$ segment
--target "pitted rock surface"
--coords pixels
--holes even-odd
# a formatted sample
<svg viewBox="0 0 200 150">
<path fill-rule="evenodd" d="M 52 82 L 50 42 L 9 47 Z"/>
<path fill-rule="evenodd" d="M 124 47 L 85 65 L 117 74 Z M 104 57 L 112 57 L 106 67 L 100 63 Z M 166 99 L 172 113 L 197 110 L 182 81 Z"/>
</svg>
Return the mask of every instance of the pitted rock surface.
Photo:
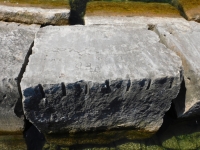
<svg viewBox="0 0 200 150">
<path fill-rule="evenodd" d="M 155 32 L 144 29 L 139 29 L 128 26 L 100 25 L 93 26 L 77 26 L 55 27 L 50 26 L 40 29 L 36 36 L 32 54 L 22 80 L 21 85 L 23 93 L 23 105 L 26 118 L 30 121 L 40 130 L 45 133 L 55 133 L 73 131 L 85 131 L 105 129 L 133 127 L 150 131 L 157 131 L 162 124 L 165 112 L 169 110 L 172 101 L 178 94 L 182 80 L 182 64 L 180 58 L 172 51 L 159 42 L 159 38 Z"/>
<path fill-rule="evenodd" d="M 19 100 L 20 100 L 20 96 L 17 83 L 20 79 L 18 78 L 26 56 L 34 39 L 35 35 L 39 28 L 39 26 L 35 25 L 28 26 L 26 25 L 11 23 L 0 22 L 0 46 L 1 44 L 0 53 L 0 70 L 1 74 L 0 79 L 0 132 L 16 132 L 21 131 L 21 130 L 23 126 L 23 118 L 18 118 L 14 112 L 15 111 L 23 111 L 18 109 L 22 108 L 23 107 L 15 103 Z"/>
</svg>

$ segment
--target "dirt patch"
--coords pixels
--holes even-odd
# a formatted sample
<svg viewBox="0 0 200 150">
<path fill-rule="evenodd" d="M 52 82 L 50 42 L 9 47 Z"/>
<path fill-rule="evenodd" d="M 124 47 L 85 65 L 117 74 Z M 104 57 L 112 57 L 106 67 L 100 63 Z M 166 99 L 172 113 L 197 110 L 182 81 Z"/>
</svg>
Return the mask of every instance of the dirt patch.
<svg viewBox="0 0 200 150">
<path fill-rule="evenodd" d="M 89 2 L 87 5 L 86 15 L 89 16 L 151 16 L 170 17 L 181 17 L 178 10 L 174 7 L 169 4 L 165 3 L 153 3 L 135 2 L 104 2 L 100 1 L 102 2 Z"/>
<path fill-rule="evenodd" d="M 45 0 L 47 1 L 43 0 L 28 0 L 30 1 L 24 0 L 0 0 L 0 5 L 12 6 L 25 7 L 34 7 L 49 8 L 70 8 L 69 5 L 69 3 L 65 0 L 59 0 L 53 1 Z"/>
</svg>

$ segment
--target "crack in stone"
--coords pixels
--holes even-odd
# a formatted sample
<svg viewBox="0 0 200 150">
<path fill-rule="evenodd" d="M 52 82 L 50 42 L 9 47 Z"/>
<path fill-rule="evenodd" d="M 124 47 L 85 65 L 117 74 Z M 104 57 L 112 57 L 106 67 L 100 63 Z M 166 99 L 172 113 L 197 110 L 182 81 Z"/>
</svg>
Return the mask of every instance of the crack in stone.
<svg viewBox="0 0 200 150">
<path fill-rule="evenodd" d="M 129 78 L 127 85 L 126 91 L 128 92 L 131 86 L 131 80 Z"/>
<path fill-rule="evenodd" d="M 39 89 L 43 99 L 44 97 L 45 99 L 45 93 L 42 85 L 40 84 L 38 84 Z"/>
<path fill-rule="evenodd" d="M 17 78 L 15 79 L 17 82 L 18 90 L 20 97 L 16 103 L 14 108 L 14 112 L 17 116 L 21 118 L 24 114 L 22 104 L 22 93 L 20 84 L 23 77 L 23 75 L 26 69 L 26 67 L 28 64 L 30 55 L 32 54 L 32 47 L 34 46 L 34 42 L 33 40 L 32 44 L 31 44 L 26 56 L 23 64 L 19 74 Z"/>
<path fill-rule="evenodd" d="M 151 85 L 151 79 L 150 79 L 147 86 L 146 90 L 149 90 Z"/>
</svg>

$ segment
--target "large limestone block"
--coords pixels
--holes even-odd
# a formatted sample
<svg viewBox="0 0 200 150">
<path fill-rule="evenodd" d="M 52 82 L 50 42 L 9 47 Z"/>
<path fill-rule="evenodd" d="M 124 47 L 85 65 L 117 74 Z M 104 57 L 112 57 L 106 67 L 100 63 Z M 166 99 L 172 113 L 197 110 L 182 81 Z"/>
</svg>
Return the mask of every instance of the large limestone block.
<svg viewBox="0 0 200 150">
<path fill-rule="evenodd" d="M 166 46 L 172 50 L 177 53 L 182 60 L 183 64 L 184 72 L 184 77 L 185 83 L 186 93 L 183 93 L 182 98 L 175 101 L 174 101 L 178 117 L 185 117 L 189 116 L 198 115 L 200 114 L 200 90 L 199 92 L 200 86 L 200 24 L 192 21 L 190 22 L 184 21 L 181 23 L 170 23 L 157 25 L 155 29 L 156 31 L 159 35 L 161 40 Z"/>
<path fill-rule="evenodd" d="M 159 37 L 152 31 L 144 29 L 139 29 L 128 26 L 82 26 L 50 27 L 41 28 L 36 37 L 32 55 L 30 56 L 29 63 L 24 74 L 21 84 L 23 95 L 23 106 L 26 118 L 32 122 L 38 129 L 46 133 L 54 133 L 72 131 L 83 131 L 105 129 L 133 127 L 150 131 L 157 131 L 162 124 L 165 112 L 170 108 L 172 99 L 176 98 L 182 81 L 182 65 L 179 57 L 159 42 Z"/>
<path fill-rule="evenodd" d="M 18 91 L 18 86 L 17 82 L 21 81 L 20 80 L 20 71 L 24 63 L 25 58 L 27 54 L 34 39 L 36 31 L 39 29 L 39 26 L 34 25 L 28 26 L 20 24 L 0 22 L 0 135 L 2 131 L 3 132 L 16 132 L 20 131 L 23 126 L 23 118 L 18 118 L 14 112 L 15 111 L 20 114 L 22 110 L 20 110 L 22 106 L 20 108 L 20 95 Z"/>
<path fill-rule="evenodd" d="M 6 6 L 0 5 L 0 19 L 1 21 L 14 22 L 29 24 L 33 24 L 48 25 L 64 25 L 68 24 L 69 12 L 69 10 L 67 9 L 46 9 L 31 7 L 16 7 Z"/>
</svg>

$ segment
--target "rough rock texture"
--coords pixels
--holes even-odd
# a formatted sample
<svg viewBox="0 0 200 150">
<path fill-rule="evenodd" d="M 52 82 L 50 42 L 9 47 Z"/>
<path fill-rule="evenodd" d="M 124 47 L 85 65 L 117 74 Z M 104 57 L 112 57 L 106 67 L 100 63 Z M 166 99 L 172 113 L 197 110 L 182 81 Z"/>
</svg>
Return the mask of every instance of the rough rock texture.
<svg viewBox="0 0 200 150">
<path fill-rule="evenodd" d="M 48 25 L 68 25 L 69 11 L 68 9 L 46 9 L 31 7 L 18 7 L 4 6 L 0 5 L 0 19 L 1 21 L 14 22 L 29 24 L 33 24 Z"/>
<path fill-rule="evenodd" d="M 0 22 L 0 70 L 1 74 L 0 79 L 0 132 L 15 132 L 20 131 L 23 126 L 23 118 L 21 119 L 16 116 L 14 112 L 15 111 L 19 116 L 22 112 L 21 108 L 19 102 L 20 104 L 20 95 L 18 91 L 18 83 L 16 83 L 20 81 L 20 71 L 24 62 L 26 56 L 34 39 L 36 31 L 39 29 L 39 26 L 35 25 L 28 26 L 14 23 L 10 23 Z M 18 101 L 19 103 L 16 102 Z"/>
<path fill-rule="evenodd" d="M 177 53 L 182 60 L 183 64 L 184 72 L 184 76 L 186 89 L 186 93 L 182 98 L 177 101 L 174 101 L 175 103 L 177 114 L 180 117 L 184 117 L 189 116 L 196 115 L 200 113 L 200 59 L 200 24 L 192 21 L 190 22 L 186 22 L 185 20 L 185 22 L 173 24 L 174 23 L 162 24 L 158 25 L 155 27 L 155 31 L 159 34 L 162 44 L 163 43 L 169 48 Z"/>
<path fill-rule="evenodd" d="M 37 128 L 46 133 L 69 131 L 82 131 L 129 127 L 133 127 L 150 131 L 157 131 L 163 122 L 163 117 L 166 111 L 170 108 L 172 99 L 176 98 L 182 81 L 182 71 L 180 58 L 172 51 L 159 42 L 159 37 L 152 31 L 125 26 L 115 26 L 111 25 L 105 26 L 85 26 L 49 27 L 42 28 L 37 34 L 32 54 L 22 80 L 21 85 L 23 93 L 23 106 L 26 118 L 34 124 Z"/>
</svg>

